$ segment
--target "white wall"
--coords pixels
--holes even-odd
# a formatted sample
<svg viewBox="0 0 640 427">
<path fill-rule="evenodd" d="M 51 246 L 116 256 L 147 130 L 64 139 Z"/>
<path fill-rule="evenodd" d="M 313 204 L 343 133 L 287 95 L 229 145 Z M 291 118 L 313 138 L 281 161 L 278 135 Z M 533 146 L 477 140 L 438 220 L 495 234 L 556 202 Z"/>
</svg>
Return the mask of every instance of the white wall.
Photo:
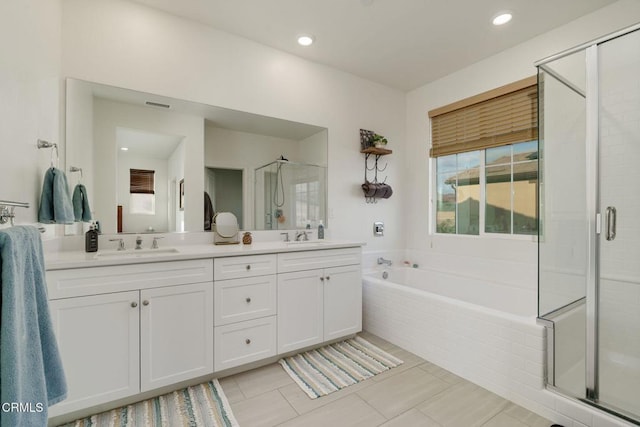
<svg viewBox="0 0 640 427">
<path fill-rule="evenodd" d="M 45 0 L 5 0 L 0 3 L 0 15 L 2 22 L 0 26 L 0 50 L 2 57 L 0 65 L 0 115 L 2 122 L 0 129 L 0 168 L 3 177 L 0 181 L 0 200 L 30 202 L 30 209 L 16 209 L 16 223 L 33 223 L 37 221 L 37 212 L 44 173 L 50 162 L 50 150 L 36 150 L 36 142 L 38 138 L 60 143 L 61 137 L 59 122 L 60 114 L 59 80 L 61 47 L 60 42 L 60 2 Z M 60 158 L 64 161 L 64 146 L 61 146 Z"/>
<path fill-rule="evenodd" d="M 82 0 L 62 0 L 63 15 L 62 30 L 62 71 L 63 75 L 97 82 L 326 127 L 329 131 L 329 220 L 331 236 L 345 239 L 366 240 L 368 250 L 399 249 L 403 247 L 403 188 L 400 182 L 405 130 L 403 93 L 241 38 L 131 2 L 98 0 L 89 2 Z M 388 182 L 394 186 L 394 196 L 375 205 L 366 205 L 360 189 L 363 178 L 364 159 L 359 152 L 359 128 L 371 129 L 388 137 L 394 155 L 388 157 Z M 387 224 L 386 237 L 372 239 L 372 222 L 383 219 Z"/>
<path fill-rule="evenodd" d="M 417 257 L 433 254 L 475 258 L 486 261 L 486 266 L 494 266 L 492 276 L 497 280 L 501 280 L 501 267 L 507 264 L 521 267 L 523 272 L 521 284 L 534 291 L 537 287 L 536 265 L 537 261 L 537 244 L 532 240 L 513 240 L 502 238 L 482 238 L 463 236 L 434 236 L 429 233 L 429 204 L 430 184 L 428 150 L 430 146 L 430 132 L 427 114 L 430 110 L 535 74 L 535 61 L 640 21 L 640 2 L 633 0 L 621 0 L 610 6 L 588 15 L 559 28 L 465 68 L 408 93 L 406 99 L 406 150 L 403 157 L 404 181 L 408 190 L 404 193 L 404 221 L 412 226 L 406 230 L 405 236 L 408 249 L 421 253 Z M 469 275 L 475 272 L 466 270 Z"/>
</svg>

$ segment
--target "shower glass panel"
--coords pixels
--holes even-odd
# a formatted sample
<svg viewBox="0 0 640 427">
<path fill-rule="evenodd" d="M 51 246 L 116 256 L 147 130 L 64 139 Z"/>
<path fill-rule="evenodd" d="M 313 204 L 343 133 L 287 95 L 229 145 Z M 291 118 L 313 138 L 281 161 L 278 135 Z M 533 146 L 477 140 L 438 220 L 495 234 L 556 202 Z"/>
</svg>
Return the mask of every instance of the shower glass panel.
<svg viewBox="0 0 640 427">
<path fill-rule="evenodd" d="M 540 117 L 539 165 L 540 177 L 539 299 L 539 315 L 554 322 L 555 342 L 555 361 L 553 375 L 549 380 L 554 386 L 575 397 L 584 397 L 585 383 L 585 347 L 586 313 L 584 304 L 586 293 L 587 269 L 587 241 L 586 184 L 586 98 L 585 52 L 581 51 L 545 65 L 539 69 Z"/>
<path fill-rule="evenodd" d="M 541 239 L 539 248 L 540 270 L 539 314 L 544 315 L 566 306 L 586 296 L 586 242 L 585 229 L 587 225 L 586 207 L 586 152 L 585 148 L 586 128 L 585 72 L 585 53 L 582 51 L 547 65 L 540 69 L 539 77 L 541 113 L 540 121 L 539 164 L 541 177 L 540 184 Z"/>
<path fill-rule="evenodd" d="M 598 343 L 599 401 L 628 413 L 640 415 L 640 394 L 637 389 L 640 384 L 640 192 L 638 186 L 640 182 L 640 30 L 601 44 L 598 52 L 599 128 L 600 152 L 599 159 L 600 211 L 603 217 L 603 231 L 600 235 L 599 248 L 599 314 Z"/>
<path fill-rule="evenodd" d="M 540 138 L 539 150 L 540 190 L 539 275 L 539 320 L 547 328 L 548 366 L 547 383 L 561 393 L 584 401 L 640 425 L 640 395 L 637 391 L 640 380 L 640 193 L 637 188 L 640 178 L 640 24 L 539 62 Z"/>
</svg>

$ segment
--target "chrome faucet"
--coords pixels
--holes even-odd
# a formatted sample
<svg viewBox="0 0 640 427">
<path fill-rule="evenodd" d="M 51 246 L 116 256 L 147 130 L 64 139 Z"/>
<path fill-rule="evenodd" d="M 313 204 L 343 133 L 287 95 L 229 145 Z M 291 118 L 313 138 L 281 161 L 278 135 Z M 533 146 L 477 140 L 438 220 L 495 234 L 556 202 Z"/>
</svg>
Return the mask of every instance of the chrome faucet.
<svg viewBox="0 0 640 427">
<path fill-rule="evenodd" d="M 142 249 L 142 240 L 141 236 L 137 236 L 135 242 L 136 244 L 135 249 L 138 250 Z"/>
<path fill-rule="evenodd" d="M 308 237 L 307 232 L 303 230 L 304 231 L 298 231 L 296 234 L 295 240 L 298 241 L 308 241 Z"/>
<path fill-rule="evenodd" d="M 377 260 L 377 264 L 380 265 L 384 264 L 388 266 L 390 266 L 392 265 L 392 261 L 390 260 L 388 260 L 382 257 L 379 257 Z"/>
<path fill-rule="evenodd" d="M 165 237 L 153 237 L 153 241 L 151 247 L 151 249 L 157 249 L 159 248 L 158 244 L 158 240 L 163 238 Z"/>
<path fill-rule="evenodd" d="M 284 232 L 279 234 L 284 236 L 284 242 L 288 242 L 290 241 L 289 234 L 288 232 Z"/>
<path fill-rule="evenodd" d="M 117 238 L 115 239 L 108 239 L 111 241 L 116 241 L 118 242 L 118 246 L 117 250 L 120 251 L 126 250 L 125 249 L 124 239 L 122 238 Z"/>
</svg>

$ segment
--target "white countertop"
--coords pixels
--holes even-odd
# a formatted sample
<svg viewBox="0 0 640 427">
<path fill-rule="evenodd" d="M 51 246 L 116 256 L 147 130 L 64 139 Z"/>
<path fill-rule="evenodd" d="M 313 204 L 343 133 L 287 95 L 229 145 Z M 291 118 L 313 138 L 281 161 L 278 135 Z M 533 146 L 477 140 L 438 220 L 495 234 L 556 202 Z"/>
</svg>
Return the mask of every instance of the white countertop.
<svg viewBox="0 0 640 427">
<path fill-rule="evenodd" d="M 240 244 L 232 245 L 191 244 L 162 247 L 156 250 L 146 249 L 139 251 L 128 249 L 124 251 L 108 250 L 103 250 L 93 253 L 87 253 L 83 251 L 62 251 L 45 253 L 45 270 L 54 270 L 117 265 L 211 258 L 302 251 L 356 247 L 363 246 L 364 242 L 329 240 L 312 240 L 307 242 L 285 242 L 279 241 L 255 242 L 249 245 Z M 170 253 L 169 250 L 176 250 Z"/>
</svg>

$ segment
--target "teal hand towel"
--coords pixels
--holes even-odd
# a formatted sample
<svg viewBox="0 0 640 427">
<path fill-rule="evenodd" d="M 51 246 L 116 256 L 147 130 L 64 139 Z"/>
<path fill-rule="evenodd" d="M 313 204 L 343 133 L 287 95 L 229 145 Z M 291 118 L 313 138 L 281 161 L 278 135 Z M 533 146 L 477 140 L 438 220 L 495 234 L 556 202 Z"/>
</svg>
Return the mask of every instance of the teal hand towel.
<svg viewBox="0 0 640 427">
<path fill-rule="evenodd" d="M 88 222 L 92 220 L 86 188 L 83 184 L 77 184 L 73 191 L 72 201 L 74 213 L 74 217 L 76 222 Z"/>
<path fill-rule="evenodd" d="M 2 298 L 0 316 L 0 397 L 2 408 L 17 404 L 21 405 L 22 411 L 0 411 L 0 423 L 1 427 L 16 426 L 47 426 L 47 407 L 65 399 L 67 391 L 66 382 L 49 311 L 46 285 L 42 244 L 38 230 L 32 226 L 16 226 L 0 231 L 0 281 Z"/>
<path fill-rule="evenodd" d="M 53 223 L 70 224 L 74 222 L 74 214 L 66 176 L 63 171 L 52 167 L 47 170 L 44 178 L 38 217 L 38 222 L 43 223 Z"/>
</svg>

